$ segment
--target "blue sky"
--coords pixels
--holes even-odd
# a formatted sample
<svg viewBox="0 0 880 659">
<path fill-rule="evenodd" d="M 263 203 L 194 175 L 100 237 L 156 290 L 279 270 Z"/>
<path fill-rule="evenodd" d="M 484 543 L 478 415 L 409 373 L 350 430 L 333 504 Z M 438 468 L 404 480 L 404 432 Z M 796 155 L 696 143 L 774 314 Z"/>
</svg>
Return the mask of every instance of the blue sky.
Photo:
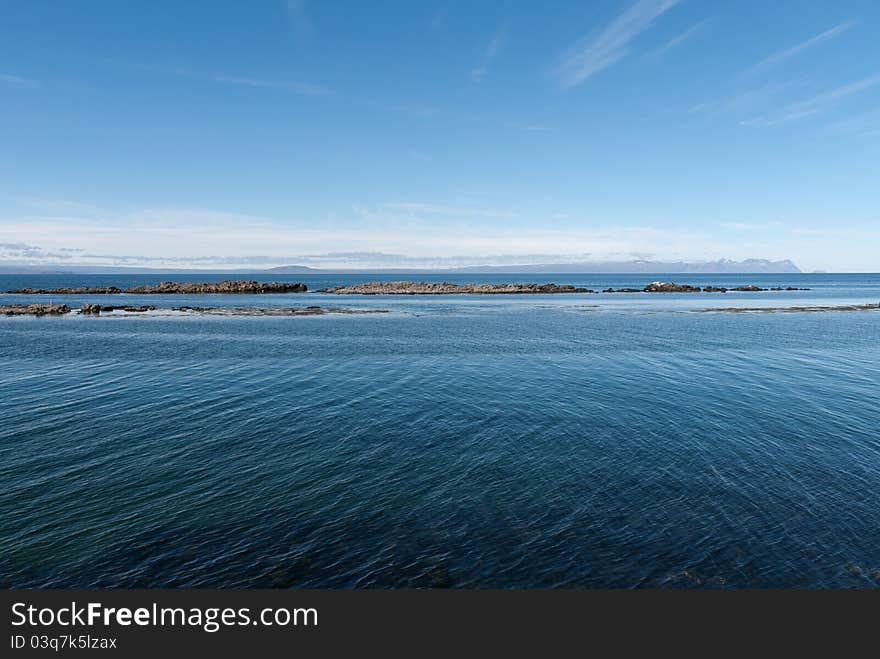
<svg viewBox="0 0 880 659">
<path fill-rule="evenodd" d="M 509 2 L 103 1 L 3 0 L 0 11 L 0 261 L 197 266 L 306 264 L 326 267 L 526 262 L 583 259 L 791 258 L 806 270 L 880 271 L 880 2 L 601 0 L 589 2 Z"/>
</svg>

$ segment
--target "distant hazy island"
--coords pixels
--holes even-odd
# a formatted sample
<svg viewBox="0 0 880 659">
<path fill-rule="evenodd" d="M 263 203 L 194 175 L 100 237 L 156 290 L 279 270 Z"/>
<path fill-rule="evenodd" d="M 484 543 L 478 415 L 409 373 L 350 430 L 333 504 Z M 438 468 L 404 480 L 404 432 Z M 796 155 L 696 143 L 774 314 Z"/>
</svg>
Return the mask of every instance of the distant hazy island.
<svg viewBox="0 0 880 659">
<path fill-rule="evenodd" d="M 476 274 L 508 273 L 523 274 L 537 273 L 548 274 L 573 274 L 577 273 L 594 274 L 797 274 L 802 272 L 791 260 L 748 259 L 741 261 L 723 259 L 712 261 L 658 261 L 637 259 L 626 261 L 586 261 L 570 262 L 526 263 L 507 265 L 479 265 L 438 269 L 410 268 L 403 268 L 352 270 L 337 270 L 337 272 L 400 272 L 423 273 L 421 272 Z M 293 274 L 320 271 L 313 268 L 295 265 L 270 268 L 267 272 L 282 274 Z"/>
</svg>

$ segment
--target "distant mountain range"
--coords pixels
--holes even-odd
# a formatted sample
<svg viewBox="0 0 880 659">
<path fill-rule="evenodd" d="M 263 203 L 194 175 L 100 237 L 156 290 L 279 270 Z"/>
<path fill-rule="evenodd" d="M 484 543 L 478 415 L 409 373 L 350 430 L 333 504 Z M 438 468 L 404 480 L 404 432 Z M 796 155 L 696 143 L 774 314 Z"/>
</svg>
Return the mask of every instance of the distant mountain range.
<svg viewBox="0 0 880 659">
<path fill-rule="evenodd" d="M 222 269 L 162 268 L 52 264 L 36 265 L 0 264 L 0 273 L 13 274 L 164 274 L 185 273 L 286 274 L 359 273 L 479 273 L 484 274 L 503 273 L 573 274 L 578 273 L 627 274 L 686 274 L 693 273 L 716 274 L 758 274 L 765 273 L 796 274 L 802 271 L 790 260 L 773 261 L 764 259 L 749 259 L 741 261 L 723 259 L 715 261 L 678 261 L 672 262 L 641 260 L 621 261 L 596 261 L 492 266 L 488 265 L 438 269 L 416 268 L 361 268 L 321 269 L 298 265 L 289 265 L 263 269 Z"/>
</svg>

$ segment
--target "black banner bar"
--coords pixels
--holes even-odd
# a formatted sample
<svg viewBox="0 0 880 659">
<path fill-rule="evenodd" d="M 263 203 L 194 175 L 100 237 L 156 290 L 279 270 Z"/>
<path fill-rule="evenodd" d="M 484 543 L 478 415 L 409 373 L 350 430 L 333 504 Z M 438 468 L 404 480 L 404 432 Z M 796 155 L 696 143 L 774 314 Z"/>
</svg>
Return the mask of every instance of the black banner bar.
<svg viewBox="0 0 880 659">
<path fill-rule="evenodd" d="M 807 648 L 840 654 L 847 648 L 873 641 L 880 598 L 879 591 L 587 591 L 581 590 L 473 591 L 158 590 L 2 590 L 6 634 L 2 656 L 72 653 L 82 656 L 95 652 L 130 657 L 216 652 L 324 655 L 369 650 L 411 656 L 423 653 L 460 654 L 478 643 L 497 652 L 535 653 L 541 656 L 568 655 L 575 647 L 586 653 L 609 647 L 618 652 L 654 652 L 660 649 L 742 650 Z"/>
</svg>

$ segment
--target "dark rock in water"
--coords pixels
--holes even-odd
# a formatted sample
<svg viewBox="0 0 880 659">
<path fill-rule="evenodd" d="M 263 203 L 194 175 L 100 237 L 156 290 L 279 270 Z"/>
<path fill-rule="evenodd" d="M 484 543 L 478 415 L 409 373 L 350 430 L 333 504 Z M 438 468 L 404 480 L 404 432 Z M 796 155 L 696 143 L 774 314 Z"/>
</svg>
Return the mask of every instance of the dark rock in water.
<svg viewBox="0 0 880 659">
<path fill-rule="evenodd" d="M 9 316 L 26 315 L 42 316 L 45 315 L 63 315 L 69 313 L 71 310 L 69 306 L 62 304 L 31 304 L 29 305 L 10 305 L 0 306 L 0 314 Z"/>
<path fill-rule="evenodd" d="M 322 289 L 318 292 L 339 294 L 386 295 L 406 295 L 427 294 L 431 295 L 452 294 L 549 294 L 572 293 L 596 293 L 592 290 L 568 285 L 522 283 L 500 284 L 468 284 L 462 285 L 445 282 L 440 283 L 400 281 L 398 282 L 373 282 L 348 286 L 342 286 Z"/>
<path fill-rule="evenodd" d="M 809 291 L 812 289 L 810 288 L 801 288 L 789 286 L 784 289 L 787 291 Z"/>
<path fill-rule="evenodd" d="M 66 295 L 105 294 L 121 294 L 122 290 L 114 286 L 109 286 L 105 287 L 68 287 L 48 289 L 28 288 L 17 289 L 6 291 L 9 294 L 45 295 L 43 294 Z"/>
<path fill-rule="evenodd" d="M 712 293 L 725 293 L 729 290 L 723 287 L 707 286 L 703 288 L 703 292 Z"/>
<path fill-rule="evenodd" d="M 687 285 L 681 285 L 669 282 L 658 282 L 654 281 L 643 288 L 620 288 L 618 289 L 608 288 L 603 291 L 605 293 L 692 293 L 702 291 L 699 287 Z"/>
<path fill-rule="evenodd" d="M 250 280 L 226 280 L 218 283 L 164 282 L 157 285 L 145 285 L 132 287 L 125 290 L 126 294 L 255 294 L 300 293 L 307 292 L 308 288 L 304 283 L 261 282 Z"/>
<path fill-rule="evenodd" d="M 110 305 L 88 304 L 83 304 L 79 312 L 80 314 L 91 315 L 98 315 L 103 312 L 123 311 L 133 313 L 141 313 L 155 310 L 156 306 L 143 305 L 139 306 L 123 305 Z"/>
<path fill-rule="evenodd" d="M 759 292 L 767 290 L 754 285 L 746 285 L 744 286 L 736 287 L 731 289 L 732 291 L 743 292 Z"/>
<path fill-rule="evenodd" d="M 680 285 L 669 282 L 653 282 L 644 287 L 644 292 L 653 293 L 692 293 L 702 291 L 699 287 L 688 285 Z"/>
</svg>

